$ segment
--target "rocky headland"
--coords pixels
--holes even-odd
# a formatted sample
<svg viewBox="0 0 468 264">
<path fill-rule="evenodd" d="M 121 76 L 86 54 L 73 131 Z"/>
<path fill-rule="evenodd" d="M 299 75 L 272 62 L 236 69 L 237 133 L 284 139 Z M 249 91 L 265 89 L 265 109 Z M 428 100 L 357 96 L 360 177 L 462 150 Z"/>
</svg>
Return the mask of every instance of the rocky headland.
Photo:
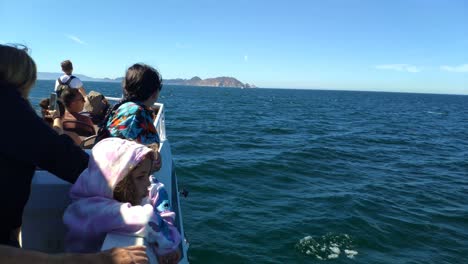
<svg viewBox="0 0 468 264">
<path fill-rule="evenodd" d="M 163 80 L 164 83 L 170 85 L 175 85 L 198 86 L 221 87 L 227 87 L 248 88 L 256 88 L 254 84 L 243 83 L 236 79 L 232 77 L 222 77 L 202 79 L 196 76 L 190 79 L 167 79 Z"/>
<path fill-rule="evenodd" d="M 174 85 L 197 86 L 220 87 L 250 88 L 256 88 L 256 86 L 252 84 L 246 83 L 241 82 L 235 78 L 231 77 L 221 77 L 202 79 L 196 76 L 190 79 L 183 79 L 179 78 L 175 79 L 163 79 L 163 83 L 167 85 Z M 123 78 L 122 77 L 113 79 L 109 78 L 98 78 L 90 77 L 85 75 L 77 74 L 73 74 L 83 81 L 108 82 L 121 82 Z M 63 73 L 38 72 L 38 79 L 45 80 L 56 80 Z"/>
</svg>

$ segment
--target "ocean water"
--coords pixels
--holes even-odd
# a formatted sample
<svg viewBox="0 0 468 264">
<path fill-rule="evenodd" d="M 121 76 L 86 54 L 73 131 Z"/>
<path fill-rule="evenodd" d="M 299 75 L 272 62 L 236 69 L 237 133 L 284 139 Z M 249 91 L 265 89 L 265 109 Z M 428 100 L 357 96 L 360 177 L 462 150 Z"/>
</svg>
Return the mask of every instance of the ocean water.
<svg viewBox="0 0 468 264">
<path fill-rule="evenodd" d="M 190 190 L 189 196 L 181 199 L 186 235 L 190 243 L 189 255 L 192 263 L 460 263 L 468 263 L 468 96 L 419 94 L 273 89 L 249 89 L 165 86 L 159 101 L 165 104 L 167 134 L 171 143 L 180 187 Z M 100 91 L 108 95 L 117 96 L 121 94 L 120 84 L 85 82 L 86 89 Z M 53 86 L 53 81 L 38 81 L 31 95 L 31 102 L 35 107 L 40 98 L 47 97 Z"/>
</svg>

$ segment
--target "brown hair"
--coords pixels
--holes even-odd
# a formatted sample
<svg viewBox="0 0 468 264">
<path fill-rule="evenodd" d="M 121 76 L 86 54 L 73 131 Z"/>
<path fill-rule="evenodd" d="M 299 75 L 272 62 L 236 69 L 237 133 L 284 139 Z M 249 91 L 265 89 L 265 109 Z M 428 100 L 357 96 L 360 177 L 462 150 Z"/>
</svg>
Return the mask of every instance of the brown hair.
<svg viewBox="0 0 468 264">
<path fill-rule="evenodd" d="M 141 198 L 137 197 L 136 191 L 136 187 L 132 179 L 131 174 L 134 169 L 141 165 L 142 161 L 148 158 L 152 160 L 154 156 L 154 152 L 149 152 L 149 153 L 145 155 L 145 156 L 136 167 L 128 173 L 120 182 L 118 182 L 114 189 L 113 194 L 114 199 L 118 201 L 123 203 L 128 202 L 135 206 L 140 204 L 140 199 Z"/>
<path fill-rule="evenodd" d="M 115 187 L 113 193 L 113 195 L 114 199 L 118 201 L 123 203 L 128 202 L 132 204 L 134 206 L 138 205 L 139 202 L 137 197 L 136 196 L 136 188 L 133 181 L 130 176 L 132 174 L 130 173 L 122 179 Z"/>
<path fill-rule="evenodd" d="M 34 84 L 37 78 L 37 70 L 36 65 L 32 58 L 28 54 L 28 50 L 26 46 L 20 45 L 0 45 L 0 81 L 7 83 L 16 87 L 25 99 L 28 95 L 29 91 Z"/>
<path fill-rule="evenodd" d="M 70 60 L 66 60 L 62 62 L 61 61 L 61 65 L 62 71 L 66 73 L 66 74 L 70 74 L 73 70 L 73 66 L 71 61 Z"/>
</svg>

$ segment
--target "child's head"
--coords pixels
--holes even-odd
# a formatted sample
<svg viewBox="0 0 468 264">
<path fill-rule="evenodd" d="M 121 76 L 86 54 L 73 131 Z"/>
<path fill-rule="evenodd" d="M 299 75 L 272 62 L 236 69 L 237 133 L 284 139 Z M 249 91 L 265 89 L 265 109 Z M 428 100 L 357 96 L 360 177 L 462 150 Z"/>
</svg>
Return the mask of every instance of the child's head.
<svg viewBox="0 0 468 264">
<path fill-rule="evenodd" d="M 120 181 L 116 182 L 113 192 L 113 197 L 118 201 L 131 203 L 133 206 L 141 204 L 142 199 L 148 196 L 148 188 L 151 184 L 150 180 L 150 176 L 154 169 L 153 162 L 156 156 L 157 146 L 151 145 L 147 147 L 132 141 L 125 140 L 131 145 L 144 147 L 142 155 L 138 158 L 135 159 L 135 162 L 127 173 Z"/>
<path fill-rule="evenodd" d="M 81 193 L 78 195 L 88 197 L 97 196 L 101 197 L 112 198 L 121 202 L 128 202 L 134 205 L 139 205 L 143 198 L 147 196 L 150 183 L 150 175 L 154 170 L 153 162 L 158 155 L 155 153 L 154 149 L 132 141 L 113 137 L 104 139 L 95 145 L 92 150 L 87 170 L 82 173 L 76 183 L 76 188 Z M 72 190 L 72 200 L 74 195 Z"/>
<path fill-rule="evenodd" d="M 152 167 L 152 160 L 150 157 L 146 157 L 135 167 L 116 185 L 114 190 L 113 195 L 116 200 L 120 202 L 128 202 L 134 205 L 140 204 L 143 198 L 148 197 L 148 188 L 150 185 L 150 179 L 149 179 Z"/>
</svg>

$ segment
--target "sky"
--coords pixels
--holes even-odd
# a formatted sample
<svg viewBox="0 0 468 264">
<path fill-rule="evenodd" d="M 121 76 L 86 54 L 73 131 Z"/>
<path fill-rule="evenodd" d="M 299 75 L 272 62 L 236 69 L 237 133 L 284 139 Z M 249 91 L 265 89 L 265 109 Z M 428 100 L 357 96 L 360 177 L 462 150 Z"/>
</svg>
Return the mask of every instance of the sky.
<svg viewBox="0 0 468 264">
<path fill-rule="evenodd" d="M 122 77 L 128 67 L 137 62 L 146 63 L 158 69 L 165 79 L 179 78 L 232 76 L 245 83 L 251 83 L 263 88 L 288 88 L 349 90 L 468 94 L 468 0 L 290 0 L 286 1 L 266 0 L 209 0 L 87 1 L 40 1 L 0 0 L 0 43 L 20 43 L 28 46 L 40 72 L 60 72 L 60 62 L 69 58 L 74 64 L 74 73 L 100 78 Z"/>
</svg>

